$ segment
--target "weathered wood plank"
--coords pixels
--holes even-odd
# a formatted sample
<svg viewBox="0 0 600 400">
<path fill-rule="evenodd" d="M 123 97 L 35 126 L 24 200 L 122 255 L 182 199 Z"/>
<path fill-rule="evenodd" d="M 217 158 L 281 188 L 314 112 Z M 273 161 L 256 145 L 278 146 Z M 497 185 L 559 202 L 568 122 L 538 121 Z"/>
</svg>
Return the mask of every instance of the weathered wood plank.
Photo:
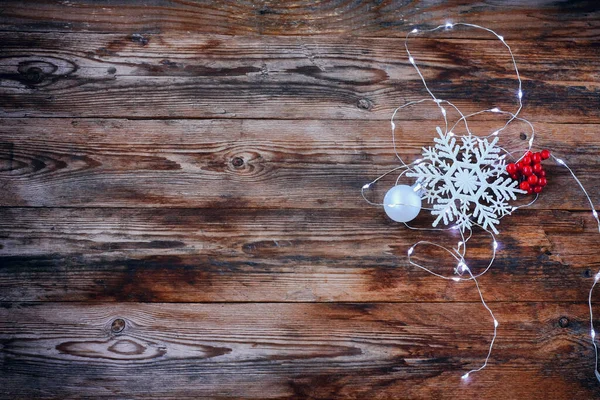
<svg viewBox="0 0 600 400">
<path fill-rule="evenodd" d="M 404 399 L 429 398 L 473 399 L 538 398 L 540 386 L 555 399 L 592 399 L 600 394 L 592 369 L 593 351 L 589 341 L 587 305 L 567 303 L 547 304 L 506 303 L 494 310 L 500 323 L 498 339 L 487 369 L 471 377 L 468 383 L 460 381 L 461 374 L 480 365 L 485 357 L 491 334 L 489 315 L 480 304 L 385 304 L 108 304 L 32 304 L 4 303 L 0 310 L 0 380 L 4 395 L 16 397 L 101 397 L 105 396 L 179 398 L 357 398 L 382 399 L 400 396 Z"/>
<path fill-rule="evenodd" d="M 182 120 L 150 121 L 79 119 L 1 119 L 0 124 L 0 186 L 4 194 L 0 199 L 0 206 L 141 207 L 195 207 L 251 208 L 364 209 L 368 207 L 360 195 L 360 188 L 380 174 L 398 165 L 394 156 L 388 121 L 362 121 Z M 599 125 L 573 125 L 536 123 L 538 145 L 554 150 L 570 164 L 585 184 L 594 200 L 600 199 L 600 176 L 597 155 L 600 150 L 600 137 L 596 134 Z M 588 205 L 579 189 L 565 169 L 546 161 L 549 184 L 534 209 L 586 209 Z M 398 121 L 401 153 L 408 160 L 415 160 L 422 146 L 432 145 L 435 122 L 427 123 L 429 131 L 423 129 L 423 121 Z M 510 151 L 524 148 L 528 132 L 523 124 L 515 124 L 502 135 L 501 144 Z M 490 132 L 503 125 L 503 121 L 471 123 L 474 132 Z M 377 186 L 373 199 L 380 199 L 395 180 L 394 175 Z"/>
<path fill-rule="evenodd" d="M 454 21 L 461 20 L 496 28 L 504 34 L 535 39 L 569 40 L 573 38 L 597 38 L 600 31 L 599 11 L 594 2 L 578 2 L 543 0 L 515 1 L 485 1 L 476 3 L 460 1 L 402 1 L 350 2 L 345 0 L 277 2 L 259 0 L 248 2 L 232 1 L 210 1 L 156 0 L 136 3 L 120 0 L 103 1 L 101 6 L 90 0 L 72 2 L 4 0 L 0 21 L 1 30 L 119 32 L 137 33 L 178 31 L 235 35 L 347 35 L 401 37 L 416 25 L 425 28 L 445 23 L 449 18 Z M 483 35 L 479 32 L 468 32 L 471 36 Z"/>
<path fill-rule="evenodd" d="M 216 118 L 322 119 L 389 119 L 394 108 L 404 103 L 427 95 L 419 78 L 405 55 L 402 39 L 367 38 L 249 37 L 210 36 L 191 34 L 153 35 L 0 33 L 0 115 L 4 117 L 49 117 Z M 576 43 L 515 42 L 513 46 L 524 81 L 526 116 L 537 121 L 585 123 L 600 123 L 598 80 L 600 61 L 594 41 Z M 412 45 L 414 55 L 438 97 L 453 101 L 466 113 L 494 107 L 515 111 L 517 85 L 508 55 L 503 45 L 485 40 L 417 40 Z M 406 114 L 412 119 L 439 118 L 439 113 L 430 108 L 414 107 Z"/>
<path fill-rule="evenodd" d="M 6 301 L 135 301 L 169 302 L 280 301 L 480 301 L 472 284 L 440 280 L 407 263 L 406 252 L 417 240 L 432 240 L 454 247 L 461 237 L 455 230 L 443 234 L 410 230 L 388 221 L 378 209 L 367 209 L 361 213 L 336 210 L 171 209 L 94 209 L 0 208 L 0 299 Z M 518 215 L 507 217 L 501 227 L 499 254 L 493 268 L 480 280 L 488 301 L 583 301 L 600 264 L 600 255 L 596 251 L 600 238 L 590 213 L 519 211 Z M 469 243 L 468 261 L 473 271 L 482 271 L 488 264 L 491 253 L 491 240 L 487 234 L 477 231 Z M 446 275 L 451 275 L 456 263 L 445 254 L 423 246 L 415 254 L 417 260 Z M 418 218 L 415 226 L 428 226 L 427 218 Z"/>
</svg>

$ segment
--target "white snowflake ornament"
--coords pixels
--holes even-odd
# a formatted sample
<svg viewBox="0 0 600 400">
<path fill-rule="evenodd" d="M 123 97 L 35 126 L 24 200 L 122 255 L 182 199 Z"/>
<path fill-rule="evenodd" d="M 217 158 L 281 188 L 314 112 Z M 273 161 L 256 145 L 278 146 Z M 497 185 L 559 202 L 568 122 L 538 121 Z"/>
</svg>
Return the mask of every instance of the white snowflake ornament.
<svg viewBox="0 0 600 400">
<path fill-rule="evenodd" d="M 509 200 L 515 200 L 518 193 L 522 194 L 527 193 L 518 188 L 518 182 L 506 175 L 504 156 L 500 154 L 501 148 L 497 146 L 498 139 L 496 136 L 491 142 L 473 135 L 460 136 L 461 145 L 457 143 L 457 139 L 451 133 L 443 133 L 440 128 L 436 127 L 439 137 L 434 139 L 435 147 L 423 148 L 422 156 L 423 160 L 414 166 L 406 175 L 410 177 L 415 177 L 424 190 L 424 199 L 432 205 L 432 215 L 437 216 L 433 223 L 434 228 L 442 221 L 446 225 L 452 223 L 462 231 L 471 229 L 474 220 L 485 229 L 491 229 L 494 233 L 498 233 L 496 226 L 500 218 L 512 212 L 513 207 L 509 205 Z"/>
</svg>

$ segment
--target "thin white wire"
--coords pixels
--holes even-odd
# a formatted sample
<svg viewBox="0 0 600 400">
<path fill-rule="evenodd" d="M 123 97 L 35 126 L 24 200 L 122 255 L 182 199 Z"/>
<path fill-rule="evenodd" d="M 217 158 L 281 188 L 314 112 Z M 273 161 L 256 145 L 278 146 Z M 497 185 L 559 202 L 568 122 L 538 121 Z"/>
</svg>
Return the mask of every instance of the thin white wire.
<svg viewBox="0 0 600 400">
<path fill-rule="evenodd" d="M 552 153 L 551 157 L 560 165 L 564 166 L 568 170 L 583 192 L 587 199 L 589 203 L 592 210 L 592 214 L 595 219 L 597 223 L 599 232 L 600 232 L 600 220 L 598 214 L 592 201 L 586 190 L 581 182 L 574 173 L 572 169 L 561 159 L 556 157 Z"/>
<path fill-rule="evenodd" d="M 593 285 L 590 289 L 588 298 L 588 302 L 590 315 L 590 334 L 592 343 L 594 347 L 595 357 L 595 362 L 594 371 L 595 375 L 600 383 L 600 374 L 598 371 L 598 348 L 595 340 L 596 334 L 593 321 L 592 297 L 593 290 L 596 285 L 600 279 L 600 271 L 595 276 Z"/>
<path fill-rule="evenodd" d="M 484 137 L 497 136 L 515 120 L 522 121 L 529 125 L 531 132 L 527 149 L 516 161 L 520 161 L 525 155 L 527 151 L 531 151 L 535 137 L 535 128 L 528 120 L 518 116 L 523 107 L 522 98 L 522 82 L 513 52 L 502 36 L 490 29 L 475 24 L 463 23 L 447 23 L 428 30 L 421 31 L 414 29 L 406 35 L 404 45 L 410 62 L 417 72 L 426 90 L 432 99 L 423 99 L 409 102 L 395 109 L 390 120 L 392 131 L 392 139 L 395 154 L 402 165 L 387 172 L 362 188 L 361 193 L 363 197 L 369 204 L 381 206 L 384 204 L 371 202 L 364 196 L 364 190 L 390 173 L 403 168 L 396 181 L 396 185 L 405 173 L 412 170 L 411 166 L 423 160 L 417 159 L 407 165 L 399 155 L 395 134 L 396 125 L 394 120 L 398 112 L 406 107 L 428 101 L 434 101 L 443 115 L 445 126 L 445 134 L 455 135 L 453 131 L 460 122 L 464 122 L 468 136 L 473 135 L 468 125 L 468 118 L 489 112 L 511 115 L 508 121 L 499 129 Z M 426 81 L 408 47 L 408 41 L 411 35 L 423 32 L 433 32 L 443 28 L 452 28 L 458 25 L 480 29 L 492 34 L 502 42 L 509 52 L 515 71 L 518 83 L 518 109 L 514 113 L 494 108 L 464 115 L 459 108 L 449 101 L 437 98 L 429 88 Z M 498 322 L 484 300 L 477 278 L 485 274 L 491 267 L 495 259 L 498 245 L 492 232 L 473 221 L 473 225 L 479 226 L 491 235 L 493 243 L 493 252 L 490 262 L 485 270 L 474 276 L 465 262 L 466 244 L 472 236 L 472 229 L 469 229 L 469 236 L 465 239 L 463 229 L 460 230 L 462 240 L 458 243 L 457 249 L 449 249 L 436 243 L 422 240 L 414 244 L 408 251 L 408 259 L 409 263 L 437 277 L 448 280 L 461 281 L 474 280 L 482 303 L 494 320 L 494 333 L 485 362 L 480 368 L 471 370 L 462 376 L 464 380 L 472 373 L 480 371 L 487 366 L 497 335 Z M 449 253 L 458 263 L 458 268 L 454 270 L 459 276 L 466 270 L 469 274 L 469 279 L 455 276 L 449 277 L 435 272 L 411 260 L 415 248 L 422 244 L 432 245 Z M 593 289 L 600 278 L 599 272 L 590 291 L 588 302 L 590 310 L 590 320 L 592 340 L 595 351 L 595 376 L 600 382 L 600 374 L 598 370 L 598 348 L 595 341 L 595 334 L 591 298 Z M 566 167 L 585 195 L 591 207 L 593 216 L 596 220 L 600 233 L 600 219 L 592 201 L 583 185 L 571 169 L 563 160 L 551 155 L 557 163 Z M 461 116 L 448 131 L 448 123 L 447 112 L 442 103 L 448 104 Z M 420 230 L 442 231 L 456 228 L 457 227 L 441 228 L 417 228 L 404 223 L 409 229 Z M 511 213 L 521 208 L 528 207 L 535 203 L 539 197 L 537 193 L 535 198 L 529 203 L 513 207 Z M 501 147 L 499 148 L 506 154 L 515 159 L 512 153 Z M 480 135 L 478 140 L 482 140 Z"/>
<path fill-rule="evenodd" d="M 490 314 L 493 320 L 494 330 L 493 336 L 489 348 L 488 353 L 484 362 L 482 366 L 476 369 L 473 369 L 469 371 L 462 376 L 462 379 L 467 379 L 471 373 L 477 372 L 483 370 L 487 365 L 492 352 L 493 346 L 497 337 L 497 328 L 499 324 L 492 311 L 487 304 L 484 299 L 478 282 L 476 278 L 472 274 L 468 266 L 464 265 L 463 270 L 467 271 L 474 281 L 479 294 L 479 296 L 483 305 L 487 310 Z"/>
</svg>

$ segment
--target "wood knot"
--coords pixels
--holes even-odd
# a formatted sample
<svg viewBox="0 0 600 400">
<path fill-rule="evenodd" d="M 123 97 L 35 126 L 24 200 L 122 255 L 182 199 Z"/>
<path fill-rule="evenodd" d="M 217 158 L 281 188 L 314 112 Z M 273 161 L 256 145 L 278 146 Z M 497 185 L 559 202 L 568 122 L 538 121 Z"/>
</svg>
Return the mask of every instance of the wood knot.
<svg viewBox="0 0 600 400">
<path fill-rule="evenodd" d="M 111 332 L 115 333 L 119 333 L 123 331 L 125 327 L 126 324 L 124 319 L 120 318 L 118 318 L 114 320 L 111 325 Z"/>
<path fill-rule="evenodd" d="M 41 68 L 37 67 L 31 67 L 27 69 L 22 73 L 24 79 L 28 82 L 33 84 L 37 84 L 41 83 L 44 79 L 45 78 L 45 74 L 43 70 Z"/>
<path fill-rule="evenodd" d="M 232 160 L 232 165 L 237 168 L 239 168 L 243 166 L 244 165 L 244 161 L 243 158 L 239 157 L 234 157 Z"/>
<path fill-rule="evenodd" d="M 370 111 L 373 107 L 373 102 L 366 98 L 362 98 L 357 102 L 357 106 L 358 108 Z"/>
<path fill-rule="evenodd" d="M 563 328 L 564 328 L 568 327 L 570 322 L 568 318 L 563 316 L 563 317 L 560 318 L 558 322 L 560 327 Z"/>
<path fill-rule="evenodd" d="M 137 34 L 131 34 L 131 41 L 137 43 L 142 44 L 140 45 L 145 46 L 149 43 L 150 39 L 143 36 L 143 35 L 135 33 Z"/>
<path fill-rule="evenodd" d="M 527 135 L 523 132 L 520 133 L 520 138 L 521 140 L 525 140 L 527 139 Z"/>
</svg>

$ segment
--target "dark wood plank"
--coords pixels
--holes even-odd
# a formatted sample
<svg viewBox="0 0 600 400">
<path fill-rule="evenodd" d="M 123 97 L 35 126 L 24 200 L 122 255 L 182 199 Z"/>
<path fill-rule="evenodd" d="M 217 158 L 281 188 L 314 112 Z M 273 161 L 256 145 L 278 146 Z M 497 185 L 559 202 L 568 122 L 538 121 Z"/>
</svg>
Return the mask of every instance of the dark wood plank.
<svg viewBox="0 0 600 400">
<path fill-rule="evenodd" d="M 460 381 L 460 374 L 483 363 L 491 335 L 489 313 L 479 304 L 213 304 L 111 304 L 105 305 L 4 303 L 0 310 L 0 334 L 2 369 L 0 377 L 4 395 L 16 397 L 71 397 L 244 398 L 385 399 L 400 396 L 404 399 L 430 398 L 473 399 L 538 398 L 541 387 L 555 399 L 591 399 L 600 395 L 599 387 L 592 371 L 593 352 L 588 336 L 587 305 L 566 303 L 548 304 L 507 303 L 493 309 L 500 323 L 498 340 L 487 369 L 471 377 L 467 383 Z M 564 317 L 567 322 L 564 328 L 557 322 Z"/>
<path fill-rule="evenodd" d="M 421 81 L 406 57 L 402 39 L 371 38 L 249 37 L 211 36 L 193 34 L 105 35 L 96 34 L 0 33 L 0 116 L 7 117 L 212 118 L 326 119 L 389 119 L 394 108 L 408 101 L 427 96 Z M 524 81 L 525 116 L 539 122 L 599 123 L 597 72 L 600 62 L 595 42 L 553 42 L 512 42 Z M 494 107 L 516 111 L 516 82 L 508 54 L 500 42 L 461 39 L 419 40 L 412 45 L 413 53 L 438 97 L 453 101 L 466 113 Z M 431 108 L 414 107 L 406 114 L 409 119 L 436 119 L 441 116 Z"/>
<path fill-rule="evenodd" d="M 148 121 L 80 119 L 2 119 L 0 123 L 0 186 L 4 194 L 0 199 L 0 206 L 136 207 L 249 208 L 364 209 L 369 208 L 360 195 L 360 188 L 380 174 L 398 165 L 394 156 L 389 121 L 360 121 L 184 120 Z M 600 172 L 596 161 L 600 146 L 600 137 L 596 133 L 599 125 L 582 124 L 574 125 L 537 123 L 539 145 L 554 150 L 570 164 L 585 184 L 594 200 L 600 199 Z M 543 209 L 588 209 L 585 198 L 565 169 L 546 161 L 550 184 L 534 208 Z M 415 160 L 423 147 L 433 144 L 435 121 L 426 132 L 421 121 L 401 121 L 398 138 L 405 147 L 401 152 L 409 160 Z M 523 124 L 515 124 L 503 135 L 501 144 L 510 151 L 524 148 L 528 132 Z M 474 132 L 491 132 L 504 122 L 490 121 L 470 124 Z M 376 187 L 373 199 L 382 199 L 385 192 L 395 182 L 395 176 L 391 176 Z"/>
<path fill-rule="evenodd" d="M 145 33 L 175 31 L 225 34 L 230 35 L 347 35 L 401 37 L 416 25 L 425 28 L 445 23 L 449 18 L 496 28 L 508 35 L 537 39 L 569 40 L 573 38 L 597 38 L 600 30 L 598 7 L 594 1 L 579 1 L 575 2 L 546 0 L 509 1 L 484 1 L 475 3 L 462 1 L 401 1 L 353 2 L 345 0 L 275 2 L 263 0 L 244 2 L 229 0 L 216 2 L 212 1 L 155 0 L 138 3 L 119 0 L 102 1 L 101 6 L 90 0 L 71 2 L 40 0 L 23 2 L 18 0 L 4 0 L 0 17 L 0 30 L 51 31 L 69 32 L 76 31 Z M 481 35 L 481 32 L 468 33 L 472 36 Z"/>
<path fill-rule="evenodd" d="M 455 230 L 442 235 L 410 230 L 388 221 L 377 208 L 351 213 L 345 210 L 249 210 L 233 208 L 227 209 L 86 209 L 0 208 L 0 299 L 7 301 L 65 301 L 240 302 L 257 301 L 480 301 L 473 284 L 440 280 L 408 264 L 406 254 L 409 247 L 419 240 L 431 240 L 453 247 L 461 238 Z M 600 264 L 600 256 L 596 251 L 600 237 L 590 213 L 523 211 L 504 220 L 498 240 L 500 247 L 495 266 L 480 280 L 488 301 L 583 301 Z M 469 244 L 468 261 L 473 271 L 481 271 L 487 266 L 491 253 L 491 241 L 487 234 L 477 231 Z M 443 274 L 451 275 L 455 265 L 446 254 L 425 247 L 418 250 L 416 259 Z M 416 226 L 428 226 L 427 218 L 418 218 Z"/>
</svg>

